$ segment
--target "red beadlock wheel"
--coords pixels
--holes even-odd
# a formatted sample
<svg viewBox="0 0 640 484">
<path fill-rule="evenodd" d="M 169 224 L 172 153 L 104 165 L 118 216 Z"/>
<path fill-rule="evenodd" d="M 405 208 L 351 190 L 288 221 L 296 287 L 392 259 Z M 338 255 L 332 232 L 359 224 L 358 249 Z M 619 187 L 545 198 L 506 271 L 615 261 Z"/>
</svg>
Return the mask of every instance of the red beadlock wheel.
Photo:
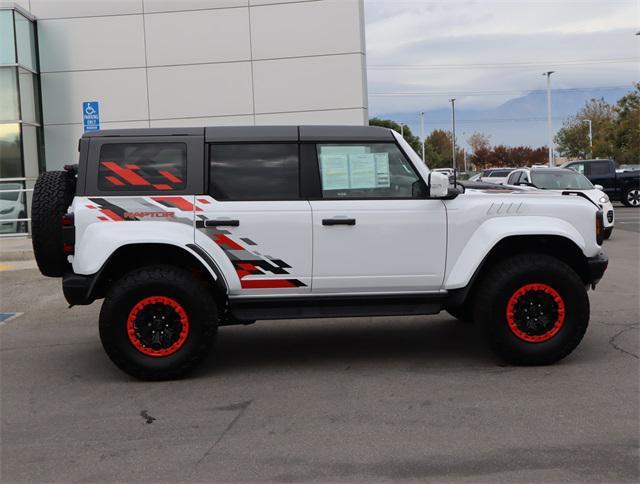
<svg viewBox="0 0 640 484">
<path fill-rule="evenodd" d="M 127 332 L 129 340 L 136 349 L 147 356 L 158 357 L 165 357 L 175 353 L 183 346 L 189 334 L 189 319 L 185 310 L 178 302 L 171 298 L 163 296 L 150 296 L 141 300 L 132 308 L 127 319 Z"/>
<path fill-rule="evenodd" d="M 508 301 L 506 313 L 507 322 L 510 329 L 521 340 L 531 343 L 540 343 L 550 340 L 558 333 L 565 323 L 565 303 L 559 293 L 553 288 L 546 284 L 527 284 L 515 291 Z"/>
</svg>

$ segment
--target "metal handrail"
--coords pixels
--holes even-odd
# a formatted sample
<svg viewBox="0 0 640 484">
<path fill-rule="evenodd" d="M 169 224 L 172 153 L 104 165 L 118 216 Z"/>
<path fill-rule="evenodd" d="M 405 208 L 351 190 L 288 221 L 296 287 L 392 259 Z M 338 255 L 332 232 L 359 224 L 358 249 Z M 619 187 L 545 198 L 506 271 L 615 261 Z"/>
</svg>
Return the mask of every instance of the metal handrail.
<svg viewBox="0 0 640 484">
<path fill-rule="evenodd" d="M 8 219 L 0 219 L 0 223 L 10 223 L 27 222 L 27 232 L 14 232 L 12 233 L 0 234 L 0 238 L 15 237 L 19 237 L 21 236 L 26 237 L 30 236 L 31 223 L 31 217 L 26 218 Z M 0 178 L 0 183 L 17 182 L 24 182 L 35 181 L 36 177 L 15 177 L 13 178 Z M 33 188 L 7 189 L 0 189 L 0 193 L 8 193 L 33 192 Z M 25 202 L 25 208 L 29 213 L 28 207 Z"/>
</svg>

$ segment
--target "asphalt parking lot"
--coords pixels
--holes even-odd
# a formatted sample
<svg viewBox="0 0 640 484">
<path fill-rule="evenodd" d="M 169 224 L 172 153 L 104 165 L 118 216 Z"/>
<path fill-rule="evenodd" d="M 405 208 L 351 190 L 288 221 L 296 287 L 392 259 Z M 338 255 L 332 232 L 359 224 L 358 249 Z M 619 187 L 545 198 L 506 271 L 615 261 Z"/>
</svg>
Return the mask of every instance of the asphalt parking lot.
<svg viewBox="0 0 640 484">
<path fill-rule="evenodd" d="M 521 368 L 505 366 L 485 349 L 476 330 L 447 316 L 263 322 L 251 326 L 221 328 L 217 349 L 196 373 L 182 381 L 155 383 L 137 382 L 115 368 L 101 350 L 97 327 L 98 304 L 67 309 L 58 280 L 41 277 L 30 261 L 0 263 L 2 286 L 0 311 L 24 313 L 0 323 L 1 405 L 1 480 L 5 482 L 118 481 L 383 481 L 398 480 L 484 482 L 637 482 L 639 478 L 639 300 L 640 210 L 617 208 L 616 230 L 604 247 L 610 258 L 609 270 L 591 298 L 592 314 L 589 331 L 579 348 L 561 363 L 549 367 Z"/>
</svg>

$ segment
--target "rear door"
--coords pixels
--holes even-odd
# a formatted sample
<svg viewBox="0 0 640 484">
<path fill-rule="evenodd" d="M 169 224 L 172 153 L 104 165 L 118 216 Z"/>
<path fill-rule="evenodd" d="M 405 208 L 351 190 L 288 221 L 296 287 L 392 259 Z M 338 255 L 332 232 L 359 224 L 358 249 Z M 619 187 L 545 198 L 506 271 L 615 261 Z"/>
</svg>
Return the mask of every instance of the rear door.
<svg viewBox="0 0 640 484">
<path fill-rule="evenodd" d="M 299 183 L 299 148 L 296 129 L 294 142 L 251 142 L 213 143 L 209 145 L 208 194 L 196 197 L 196 243 L 211 254 L 226 275 L 231 296 L 310 293 L 312 244 L 311 212 L 309 202 L 301 199 Z"/>
<path fill-rule="evenodd" d="M 313 293 L 405 293 L 417 291 L 438 291 L 442 286 L 445 267 L 447 227 L 446 213 L 443 201 L 426 199 L 426 187 L 409 160 L 394 142 L 365 143 L 317 143 L 311 150 L 303 149 L 304 153 L 315 158 L 319 172 L 319 198 L 311 201 L 313 217 Z"/>
</svg>

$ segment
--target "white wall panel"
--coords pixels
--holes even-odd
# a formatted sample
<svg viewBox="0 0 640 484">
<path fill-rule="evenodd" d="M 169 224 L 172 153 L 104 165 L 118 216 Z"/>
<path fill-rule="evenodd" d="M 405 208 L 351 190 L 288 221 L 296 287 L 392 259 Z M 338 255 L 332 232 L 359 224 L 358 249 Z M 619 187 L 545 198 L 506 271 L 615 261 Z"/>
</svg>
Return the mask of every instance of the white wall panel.
<svg viewBox="0 0 640 484">
<path fill-rule="evenodd" d="M 157 12 L 196 10 L 248 6 L 248 0 L 164 0 L 144 0 L 144 13 Z"/>
<path fill-rule="evenodd" d="M 245 60 L 250 60 L 249 18 L 247 8 L 230 8 L 199 11 L 166 13 L 145 15 L 147 54 L 148 65 L 152 66 Z"/>
<path fill-rule="evenodd" d="M 327 1 L 290 3 L 251 8 L 252 43 L 254 59 L 356 52 L 363 52 L 364 48 L 361 44 L 361 35 L 359 22 L 355 21 L 359 18 L 360 3 L 356 0 L 346 0 L 342 1 Z"/>
<path fill-rule="evenodd" d="M 78 163 L 78 141 L 83 133 L 83 124 L 69 124 L 67 125 L 48 125 L 44 126 L 46 164 L 47 164 L 47 170 L 57 170 L 62 169 L 65 164 Z M 144 128 L 148 127 L 148 122 L 144 121 L 137 122 L 126 122 L 104 123 L 100 128 L 107 129 Z"/>
<path fill-rule="evenodd" d="M 38 21 L 38 28 L 41 72 L 72 70 L 97 69 L 131 67 L 143 67 L 145 62 L 143 24 L 141 15 L 79 18 L 71 19 L 45 20 Z"/>
<path fill-rule="evenodd" d="M 39 19 L 95 16 L 112 15 L 135 14 L 142 13 L 142 0 L 30 0 L 31 12 Z"/>
<path fill-rule="evenodd" d="M 155 67 L 148 70 L 151 119 L 168 118 L 252 114 L 251 62 L 235 62 L 237 63 L 197 65 L 173 67 Z"/>
<path fill-rule="evenodd" d="M 156 120 L 151 120 L 151 127 L 191 127 L 214 126 L 226 126 L 253 125 L 253 115 L 246 115 L 244 116 L 225 116 L 217 117 L 195 118 L 170 119 Z"/>
<path fill-rule="evenodd" d="M 309 111 L 303 112 L 282 113 L 274 114 L 260 114 L 256 115 L 255 125 L 294 125 L 298 124 L 315 125 L 333 125 L 337 124 L 352 125 L 365 125 L 367 121 L 365 109 L 348 109 L 346 110 Z"/>
<path fill-rule="evenodd" d="M 321 1 L 319 0 L 249 0 L 249 4 L 252 6 L 267 5 L 287 3 L 299 3 L 308 2 Z M 344 1 L 342 0 L 331 0 L 334 1 Z M 351 1 L 349 0 L 343 0 L 346 1 Z M 327 0 L 322 0 L 325 1 Z"/>
<path fill-rule="evenodd" d="M 48 124 L 71 123 L 82 123 L 82 101 L 99 101 L 101 121 L 106 122 L 141 120 L 148 119 L 145 69 L 123 69 L 118 70 L 48 73 L 41 75 L 44 123 Z"/>
<path fill-rule="evenodd" d="M 344 108 L 357 108 L 366 106 L 363 88 L 361 54 L 316 57 L 261 61 L 254 62 L 255 108 L 257 113 L 274 113 L 286 111 L 313 110 Z"/>
</svg>

